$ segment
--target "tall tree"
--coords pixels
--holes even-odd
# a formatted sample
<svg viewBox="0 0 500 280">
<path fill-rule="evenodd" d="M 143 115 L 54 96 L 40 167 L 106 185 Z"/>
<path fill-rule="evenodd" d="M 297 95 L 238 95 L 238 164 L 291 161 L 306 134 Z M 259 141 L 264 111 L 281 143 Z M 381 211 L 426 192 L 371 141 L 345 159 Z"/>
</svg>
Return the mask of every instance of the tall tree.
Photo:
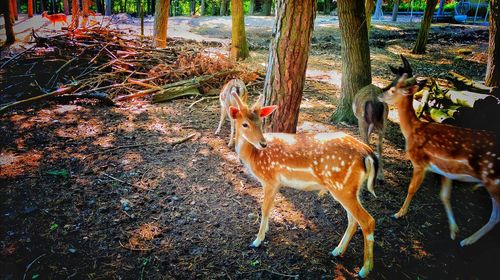
<svg viewBox="0 0 500 280">
<path fill-rule="evenodd" d="M 17 1 L 15 0 L 6 0 L 8 1 L 12 2 L 11 3 L 9 7 L 10 7 L 10 10 L 12 15 L 15 20 L 18 20 L 18 14 L 17 5 Z"/>
<path fill-rule="evenodd" d="M 392 17 L 392 21 L 396 22 L 397 21 L 397 17 L 399 8 L 400 0 L 394 0 L 393 7 Z"/>
<path fill-rule="evenodd" d="M 69 15 L 69 7 L 68 0 L 63 0 L 63 5 L 64 13 L 65 15 Z"/>
<path fill-rule="evenodd" d="M 262 4 L 262 12 L 264 16 L 270 16 L 271 14 L 272 0 L 264 0 Z"/>
<path fill-rule="evenodd" d="M 166 48 L 167 33 L 168 27 L 168 21 L 170 4 L 170 0 L 166 0 L 162 1 L 156 1 L 154 25 L 153 36 L 154 42 L 154 46 L 158 48 Z"/>
<path fill-rule="evenodd" d="M 28 16 L 29 18 L 33 17 L 34 13 L 33 12 L 33 0 L 28 0 L 27 7 Z"/>
<path fill-rule="evenodd" d="M 200 16 L 203 16 L 205 13 L 206 6 L 206 2 L 205 0 L 201 0 L 200 9 Z"/>
<path fill-rule="evenodd" d="M 266 123 L 266 128 L 271 131 L 276 132 L 287 132 L 292 133 L 296 131 L 299 110 L 305 79 L 305 75 L 314 24 L 314 20 L 316 12 L 316 0 L 304 0 L 300 1 L 290 0 L 276 0 L 276 7 L 277 17 L 273 31 L 274 37 L 271 42 L 268 64 L 264 87 L 265 103 L 278 105 L 278 108 L 272 116 Z"/>
<path fill-rule="evenodd" d="M 105 15 L 107 16 L 111 16 L 112 12 L 113 1 L 111 0 L 104 0 L 106 1 L 105 4 L 106 8 L 105 6 Z"/>
<path fill-rule="evenodd" d="M 195 15 L 196 11 L 196 0 L 191 0 L 190 5 L 190 14 L 191 16 Z"/>
<path fill-rule="evenodd" d="M 368 40 L 368 32 L 365 20 L 366 19 L 364 1 L 362 0 L 338 0 L 338 12 L 341 37 L 342 76 L 341 81 L 341 99 L 335 111 L 332 116 L 332 121 L 340 122 L 355 123 L 355 117 L 352 111 L 352 100 L 356 93 L 364 86 L 371 84 L 371 73 L 370 54 Z"/>
<path fill-rule="evenodd" d="M 365 9 L 366 23 L 368 30 L 370 29 L 371 25 L 371 21 L 372 13 L 375 7 L 375 3 L 374 0 L 366 0 L 365 3 Z"/>
<path fill-rule="evenodd" d="M 255 11 L 255 0 L 250 0 L 249 5 L 249 15 L 254 15 Z"/>
<path fill-rule="evenodd" d="M 332 0 L 325 0 L 324 14 L 326 15 L 330 15 L 331 12 Z"/>
<path fill-rule="evenodd" d="M 412 53 L 417 54 L 421 54 L 425 52 L 425 47 L 427 42 L 433 14 L 438 1 L 439 0 L 427 0 L 425 12 L 423 17 L 417 38 Z"/>
<path fill-rule="evenodd" d="M 500 35 L 497 33 L 500 29 L 500 0 L 490 0 L 489 4 L 490 8 L 489 23 L 489 36 L 488 57 L 486 77 L 485 82 L 487 86 L 498 88 L 500 87 Z"/>
<path fill-rule="evenodd" d="M 242 60 L 246 59 L 249 55 L 249 51 L 246 37 L 245 28 L 244 15 L 243 4 L 243 0 L 232 0 L 231 3 L 232 27 L 232 43 L 231 48 L 230 55 L 233 60 Z"/>
<path fill-rule="evenodd" d="M 81 0 L 82 8 L 81 14 L 82 16 L 82 27 L 85 28 L 87 24 L 89 15 L 89 0 Z"/>
<path fill-rule="evenodd" d="M 6 38 L 5 45 L 7 45 L 11 44 L 15 42 L 15 34 L 13 30 L 14 21 L 14 17 L 13 17 L 11 5 L 12 5 L 11 1 L 0 1 L 1 3 L 2 12 L 4 16 L 6 34 Z"/>
<path fill-rule="evenodd" d="M 439 6 L 437 14 L 440 15 L 443 13 L 444 6 L 445 2 L 445 0 L 440 0 L 439 5 Z"/>
<path fill-rule="evenodd" d="M 220 13 L 221 16 L 225 16 L 227 14 L 228 6 L 227 8 L 229 0 L 221 0 Z"/>
<path fill-rule="evenodd" d="M 71 25 L 74 29 L 78 28 L 79 24 L 79 18 L 80 14 L 79 5 L 79 1 L 77 0 L 72 0 L 72 20 Z"/>
<path fill-rule="evenodd" d="M 375 12 L 373 16 L 375 19 L 380 20 L 383 18 L 382 4 L 382 0 L 377 0 L 376 5 Z"/>
</svg>

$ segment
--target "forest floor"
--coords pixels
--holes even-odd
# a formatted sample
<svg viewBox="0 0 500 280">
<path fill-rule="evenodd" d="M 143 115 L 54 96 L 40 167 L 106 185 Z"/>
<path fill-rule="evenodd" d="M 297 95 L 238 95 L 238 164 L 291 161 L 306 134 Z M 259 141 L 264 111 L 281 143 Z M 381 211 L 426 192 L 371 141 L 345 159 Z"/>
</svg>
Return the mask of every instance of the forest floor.
<svg viewBox="0 0 500 280">
<path fill-rule="evenodd" d="M 344 255 L 335 259 L 329 253 L 338 244 L 347 224 L 346 214 L 340 204 L 330 197 L 288 189 L 280 190 L 270 220 L 270 229 L 260 249 L 248 249 L 258 230 L 262 193 L 260 185 L 245 172 L 235 152 L 227 147 L 229 124 L 225 124 L 222 135 L 213 135 L 219 119 L 219 104 L 215 98 L 191 106 L 194 100 L 183 99 L 161 104 L 152 104 L 147 100 L 136 100 L 111 107 L 79 102 L 63 105 L 52 102 L 36 103 L 10 110 L 0 116 L 0 233 L 0 279 L 185 279 L 281 279 L 293 277 L 308 279 L 331 278 L 354 279 L 362 264 L 364 244 L 359 230 Z M 363 204 L 376 220 L 374 256 L 375 266 L 368 279 L 490 279 L 495 275 L 496 254 L 500 249 L 500 230 L 498 226 L 473 246 L 461 248 L 456 240 L 450 240 L 447 218 L 439 198 L 438 182 L 434 176 L 428 175 L 405 217 L 395 220 L 390 217 L 402 205 L 412 173 L 411 163 L 404 153 L 404 140 L 397 123 L 390 122 L 383 152 L 385 181 L 376 186 L 377 199 L 366 192 L 361 193 Z M 451 69 L 479 80 L 484 77 L 488 34 L 486 28 L 455 25 L 435 25 L 432 30 L 427 55 L 411 55 L 409 51 L 418 26 L 412 23 L 396 24 L 375 22 L 370 41 L 374 82 L 384 85 L 392 78 L 387 64 L 398 65 L 400 52 L 408 57 L 416 73 L 423 76 L 440 77 Z M 338 100 L 341 67 L 338 22 L 316 26 L 299 121 L 299 131 L 343 131 L 359 138 L 357 127 L 343 124 L 330 124 L 329 118 Z M 460 230 L 458 240 L 468 236 L 485 224 L 490 215 L 491 201 L 483 187 L 473 191 L 470 185 L 457 183 L 451 200 Z M 247 64 L 264 67 L 273 24 L 258 27 L 248 27 L 248 35 L 253 57 Z M 202 20 L 184 18 L 192 34 L 225 40 L 230 34 L 227 25 L 217 27 L 197 24 Z M 196 137 L 177 145 L 165 144 L 185 137 L 194 133 Z"/>
</svg>

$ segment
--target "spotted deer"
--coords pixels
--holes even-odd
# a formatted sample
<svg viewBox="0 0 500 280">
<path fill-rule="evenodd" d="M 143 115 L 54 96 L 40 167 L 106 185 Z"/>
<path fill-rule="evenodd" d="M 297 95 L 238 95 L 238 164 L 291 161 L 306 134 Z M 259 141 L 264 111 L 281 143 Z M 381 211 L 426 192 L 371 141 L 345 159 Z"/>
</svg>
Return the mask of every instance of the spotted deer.
<svg viewBox="0 0 500 280">
<path fill-rule="evenodd" d="M 55 24 L 58 22 L 65 23 L 63 24 L 67 25 L 67 17 L 66 15 L 62 13 L 49 15 L 47 11 L 44 11 L 41 16 L 44 18 L 46 18 L 51 22 L 52 22 L 54 30 L 55 30 Z"/>
<path fill-rule="evenodd" d="M 385 91 L 394 86 L 403 74 L 406 74 L 411 77 L 413 71 L 407 59 L 402 55 L 400 55 L 404 66 L 396 68 L 390 65 L 389 67 L 392 73 L 396 75 L 396 77 L 388 87 L 381 88 L 372 84 L 366 86 L 360 89 L 353 99 L 352 108 L 355 115 L 358 121 L 359 131 L 363 142 L 369 145 L 370 136 L 372 132 L 378 132 L 378 137 L 377 151 L 380 161 L 380 165 L 377 177 L 382 180 L 384 179 L 383 170 L 382 147 L 383 141 L 385 134 L 388 111 L 388 105 L 378 99 Z"/>
<path fill-rule="evenodd" d="M 440 196 L 448 217 L 451 239 L 455 239 L 458 229 L 451 207 L 450 200 L 452 185 L 452 180 L 478 183 L 485 186 L 492 199 L 492 211 L 489 221 L 474 234 L 460 242 L 461 246 L 471 245 L 478 240 L 494 227 L 500 220 L 500 151 L 496 137 L 491 133 L 464 128 L 460 128 L 444 124 L 422 122 L 416 116 L 412 105 L 413 95 L 418 89 L 414 79 L 407 79 L 407 75 L 403 75 L 399 82 L 381 97 L 384 101 L 397 107 L 402 132 L 406 140 L 406 151 L 413 165 L 413 174 L 403 206 L 393 217 L 400 218 L 406 214 L 411 200 L 419 188 L 424 178 L 426 169 L 441 176 L 441 189 Z"/>
<path fill-rule="evenodd" d="M 248 92 L 244 82 L 239 79 L 232 79 L 224 86 L 221 92 L 219 97 L 220 103 L 220 120 L 215 134 L 219 133 L 226 117 L 229 116 L 230 112 L 229 110 L 230 106 L 237 106 L 236 102 L 231 93 L 236 93 L 241 98 L 243 102 L 247 102 L 248 98 Z M 234 144 L 235 131 L 233 119 L 229 117 L 231 127 L 231 131 L 230 140 L 228 144 L 231 148 Z"/>
<path fill-rule="evenodd" d="M 254 177 L 262 184 L 264 195 L 261 210 L 261 221 L 259 231 L 251 246 L 258 247 L 264 239 L 269 227 L 268 217 L 275 199 L 276 194 L 282 186 L 308 191 L 327 191 L 343 206 L 347 213 L 348 226 L 339 244 L 332 252 L 333 257 L 344 253 L 359 224 L 364 237 L 364 264 L 358 275 L 364 277 L 373 269 L 373 251 L 375 220 L 363 207 L 359 199 L 359 194 L 365 181 L 370 192 L 375 196 L 374 189 L 378 165 L 378 159 L 369 146 L 342 132 L 326 133 L 302 134 L 268 133 L 262 134 L 262 119 L 270 115 L 278 106 L 272 106 L 262 107 L 261 97 L 250 109 L 245 102 L 241 100 L 237 94 L 233 93 L 233 97 L 238 106 L 230 106 L 230 116 L 234 121 L 236 129 L 236 152 L 243 163 Z"/>
</svg>

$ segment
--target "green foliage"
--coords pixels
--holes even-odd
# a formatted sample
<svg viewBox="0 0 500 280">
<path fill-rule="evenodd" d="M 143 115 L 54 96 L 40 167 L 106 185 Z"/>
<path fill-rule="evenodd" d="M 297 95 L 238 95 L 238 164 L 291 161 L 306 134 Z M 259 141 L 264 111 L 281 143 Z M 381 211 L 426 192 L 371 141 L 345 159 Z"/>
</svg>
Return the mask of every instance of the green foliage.
<svg viewBox="0 0 500 280">
<path fill-rule="evenodd" d="M 58 224 L 53 222 L 50 226 L 49 231 L 52 232 L 58 229 L 59 225 Z"/>
<path fill-rule="evenodd" d="M 47 171 L 46 173 L 50 175 L 64 177 L 62 178 L 66 178 L 70 175 L 69 174 L 68 170 L 64 169 L 60 169 L 62 170 L 55 170 Z"/>
</svg>

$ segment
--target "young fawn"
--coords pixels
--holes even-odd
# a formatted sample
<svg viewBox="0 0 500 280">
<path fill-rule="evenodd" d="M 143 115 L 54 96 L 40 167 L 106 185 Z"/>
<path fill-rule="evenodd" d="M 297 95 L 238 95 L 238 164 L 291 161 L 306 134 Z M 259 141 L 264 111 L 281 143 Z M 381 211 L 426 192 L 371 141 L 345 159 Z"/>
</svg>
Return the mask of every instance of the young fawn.
<svg viewBox="0 0 500 280">
<path fill-rule="evenodd" d="M 418 86 L 414 85 L 414 79 L 408 79 L 404 74 L 397 85 L 385 93 L 382 98 L 385 102 L 395 105 L 398 110 L 401 130 L 406 140 L 406 149 L 413 165 L 413 174 L 403 206 L 394 216 L 400 218 L 406 214 L 411 200 L 423 181 L 426 169 L 442 176 L 440 196 L 448 216 L 451 238 L 454 239 L 458 231 L 458 227 L 455 221 L 451 207 L 450 200 L 452 180 L 478 183 L 485 186 L 492 199 L 492 214 L 486 225 L 469 237 L 459 243 L 463 246 L 470 245 L 477 241 L 495 226 L 500 220 L 500 150 L 496 136 L 485 131 L 479 131 L 437 123 L 428 123 L 420 121 L 416 116 L 412 105 L 414 92 L 418 91 Z"/>
<path fill-rule="evenodd" d="M 55 31 L 55 25 L 58 21 L 67 25 L 67 17 L 66 15 L 62 13 L 49 15 L 46 10 L 42 13 L 42 17 L 45 18 L 47 18 L 49 21 L 53 23 L 53 27 Z"/>
<path fill-rule="evenodd" d="M 237 106 L 236 102 L 231 93 L 236 93 L 240 97 L 242 101 L 246 103 L 248 99 L 248 92 L 244 82 L 238 79 L 232 79 L 224 86 L 220 94 L 220 121 L 216 130 L 215 134 L 219 133 L 224 122 L 226 115 L 229 116 L 230 112 L 229 110 L 230 106 Z M 234 122 L 232 118 L 228 118 L 230 119 L 231 131 L 230 140 L 228 146 L 232 147 L 234 143 L 235 133 Z"/>
<path fill-rule="evenodd" d="M 284 186 L 306 191 L 328 191 L 343 206 L 347 213 L 348 226 L 339 244 L 332 252 L 334 257 L 344 253 L 359 224 L 364 237 L 364 262 L 358 276 L 365 277 L 373 268 L 373 251 L 375 220 L 362 206 L 359 199 L 359 193 L 366 180 L 368 190 L 374 195 L 374 187 L 378 166 L 378 159 L 369 146 L 342 132 L 328 133 L 300 134 L 270 133 L 262 134 L 262 119 L 270 115 L 278 107 L 274 106 L 261 107 L 260 99 L 250 108 L 241 100 L 237 94 L 233 93 L 233 97 L 238 105 L 229 107 L 231 117 L 234 121 L 236 129 L 236 151 L 243 163 L 254 177 L 259 180 L 263 187 L 264 196 L 261 211 L 261 221 L 259 231 L 251 246 L 258 247 L 264 239 L 269 227 L 268 219 L 275 197 L 281 186 Z"/>
<path fill-rule="evenodd" d="M 369 145 L 370 136 L 372 132 L 378 132 L 378 138 L 377 151 L 380 161 L 380 165 L 377 177 L 382 180 L 384 179 L 383 172 L 382 145 L 385 133 L 388 111 L 388 105 L 378 99 L 383 93 L 396 84 L 402 75 L 406 73 L 411 78 L 413 70 L 407 59 L 402 54 L 401 57 L 403 64 L 404 65 L 397 68 L 390 66 L 391 71 L 397 76 L 390 85 L 384 88 L 380 88 L 372 84 L 371 84 L 360 89 L 353 99 L 352 108 L 357 119 L 360 133 L 363 142 Z"/>
</svg>

